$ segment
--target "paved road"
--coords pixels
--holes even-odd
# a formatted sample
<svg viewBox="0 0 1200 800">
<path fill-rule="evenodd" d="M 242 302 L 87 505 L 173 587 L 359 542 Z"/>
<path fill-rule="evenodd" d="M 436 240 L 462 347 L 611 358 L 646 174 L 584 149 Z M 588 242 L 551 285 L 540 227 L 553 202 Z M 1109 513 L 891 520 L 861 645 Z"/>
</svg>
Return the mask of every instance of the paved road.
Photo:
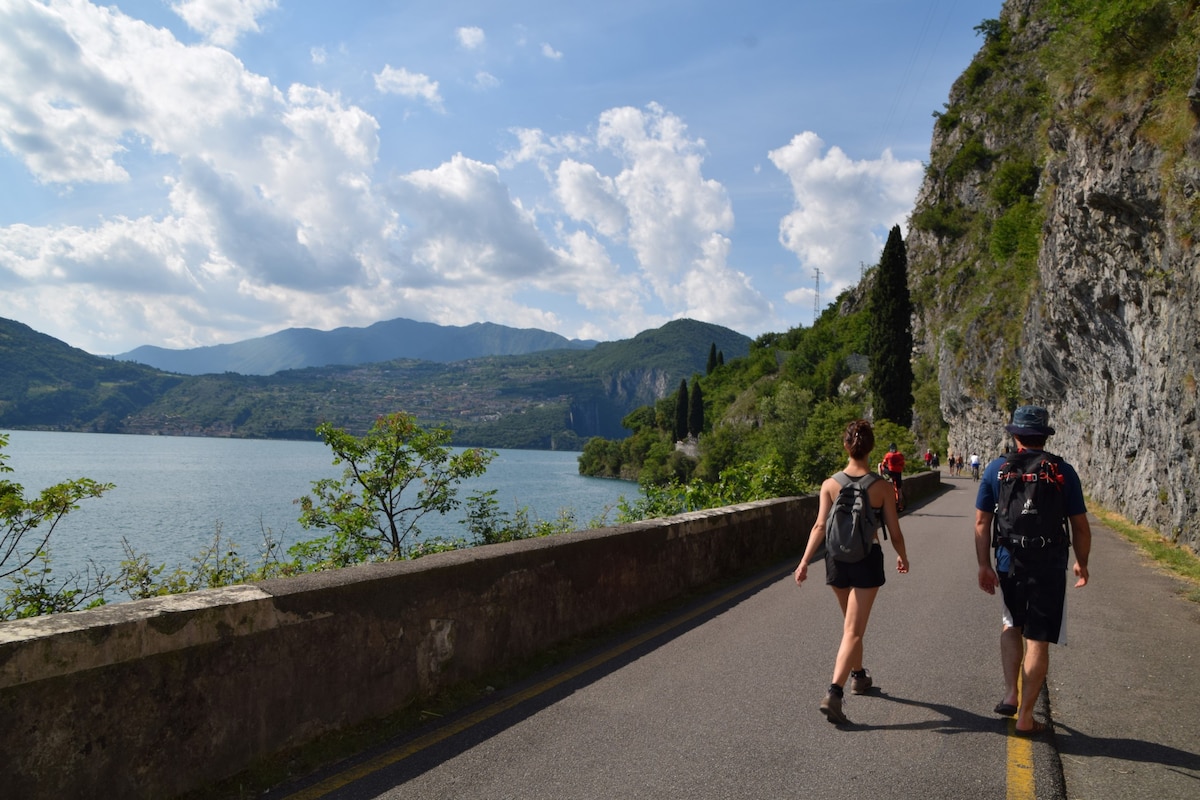
<svg viewBox="0 0 1200 800">
<path fill-rule="evenodd" d="M 818 712 L 840 635 L 840 619 L 832 593 L 817 580 L 796 588 L 790 562 L 727 589 L 472 709 L 439 727 L 390 744 L 306 782 L 270 793 L 271 798 L 454 798 L 707 800 L 721 798 L 969 798 L 973 800 L 1155 798 L 1200 798 L 1200 608 L 1178 597 L 1179 583 L 1158 573 L 1112 532 L 1096 525 L 1091 585 L 1071 592 L 1068 609 L 1070 646 L 1054 648 L 1042 712 L 1054 721 L 1055 735 L 1033 743 L 1009 735 L 1009 722 L 992 714 L 1002 690 L 998 661 L 999 600 L 977 590 L 971 536 L 975 484 L 968 479 L 948 479 L 948 490 L 902 517 L 913 571 L 890 576 L 878 599 L 866 638 L 866 662 L 880 690 L 868 697 L 847 697 L 850 726 L 833 727 Z"/>
</svg>

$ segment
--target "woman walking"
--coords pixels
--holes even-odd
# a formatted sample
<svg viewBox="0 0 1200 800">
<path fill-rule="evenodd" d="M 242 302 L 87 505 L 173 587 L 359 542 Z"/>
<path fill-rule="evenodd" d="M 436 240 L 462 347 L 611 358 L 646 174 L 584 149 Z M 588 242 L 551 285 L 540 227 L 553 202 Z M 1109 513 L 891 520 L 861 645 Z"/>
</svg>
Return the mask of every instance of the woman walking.
<svg viewBox="0 0 1200 800">
<path fill-rule="evenodd" d="M 843 614 L 843 635 L 835 662 L 831 685 L 819 708 L 831 723 L 849 723 L 843 709 L 844 686 L 848 678 L 852 694 L 867 694 L 873 682 L 863 665 L 863 639 L 872 607 L 879 589 L 885 582 L 883 552 L 876 533 L 868 556 L 859 562 L 847 563 L 826 555 L 826 584 L 832 587 Z M 909 567 L 904 540 L 899 525 L 895 497 L 887 482 L 867 477 L 872 474 L 868 459 L 875 443 L 871 422 L 861 419 L 850 423 L 845 430 L 842 444 L 850 459 L 842 473 L 853 481 L 868 481 L 867 492 L 871 506 L 886 526 L 897 555 L 897 572 L 907 574 Z M 809 563 L 823 547 L 826 534 L 826 521 L 841 487 L 836 477 L 830 477 L 821 485 L 819 510 L 803 556 L 793 575 L 798 586 L 807 579 Z"/>
</svg>

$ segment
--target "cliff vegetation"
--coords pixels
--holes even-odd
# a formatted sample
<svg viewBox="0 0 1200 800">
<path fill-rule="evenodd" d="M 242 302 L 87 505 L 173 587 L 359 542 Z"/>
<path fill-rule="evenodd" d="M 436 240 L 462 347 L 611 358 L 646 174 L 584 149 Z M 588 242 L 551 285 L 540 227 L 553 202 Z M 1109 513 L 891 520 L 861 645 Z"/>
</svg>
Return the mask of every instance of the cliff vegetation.
<svg viewBox="0 0 1200 800">
<path fill-rule="evenodd" d="M 999 454 L 1004 446 L 1003 425 L 1016 404 L 1034 402 L 1049 406 L 1057 431 L 1050 446 L 1076 464 L 1091 498 L 1140 524 L 1153 526 L 1174 540 L 1197 546 L 1197 368 L 1200 364 L 1200 274 L 1195 233 L 1200 217 L 1200 141 L 1197 135 L 1197 57 L 1200 52 L 1200 18 L 1196 3 L 1165 0 L 1008 0 L 999 19 L 981 23 L 982 46 L 936 117 L 930 161 L 911 221 L 909 250 L 916 356 L 936 364 L 942 414 L 949 426 L 949 449 Z"/>
</svg>

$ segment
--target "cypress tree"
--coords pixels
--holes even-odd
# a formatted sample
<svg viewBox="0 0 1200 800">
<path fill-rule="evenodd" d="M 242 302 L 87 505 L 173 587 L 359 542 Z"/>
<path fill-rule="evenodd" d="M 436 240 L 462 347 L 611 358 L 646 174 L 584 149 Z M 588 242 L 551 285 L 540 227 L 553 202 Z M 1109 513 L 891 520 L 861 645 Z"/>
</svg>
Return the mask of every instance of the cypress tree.
<svg viewBox="0 0 1200 800">
<path fill-rule="evenodd" d="M 700 384 L 698 380 L 694 380 L 689 402 L 688 425 L 688 431 L 690 435 L 697 437 L 702 433 L 704 425 L 704 419 L 703 396 Z"/>
<path fill-rule="evenodd" d="M 706 366 L 706 375 L 710 375 L 717 366 L 717 351 L 715 341 L 710 345 L 710 349 Z"/>
<path fill-rule="evenodd" d="M 911 304 L 907 281 L 907 253 L 898 224 L 891 229 L 881 257 L 869 295 L 870 322 L 868 333 L 869 367 L 869 387 L 873 398 L 875 419 L 887 419 L 906 428 L 912 425 L 913 392 Z"/>
<path fill-rule="evenodd" d="M 682 379 L 676 396 L 675 418 L 674 425 L 674 437 L 676 441 L 681 441 L 687 438 L 688 418 L 688 411 L 689 397 L 687 383 L 686 379 Z"/>
</svg>

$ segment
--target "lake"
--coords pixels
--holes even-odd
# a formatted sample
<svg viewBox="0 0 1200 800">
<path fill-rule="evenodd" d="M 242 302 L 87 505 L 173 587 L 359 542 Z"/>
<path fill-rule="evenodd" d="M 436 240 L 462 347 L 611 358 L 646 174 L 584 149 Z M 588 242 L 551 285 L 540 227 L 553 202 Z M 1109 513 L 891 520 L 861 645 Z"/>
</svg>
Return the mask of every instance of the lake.
<svg viewBox="0 0 1200 800">
<path fill-rule="evenodd" d="M 115 568 L 123 558 L 122 538 L 137 551 L 148 554 L 152 564 L 190 565 L 190 558 L 211 542 L 217 530 L 237 545 L 238 552 L 255 564 L 265 529 L 286 546 L 324 534 L 300 527 L 298 498 L 310 493 L 313 480 L 341 475 L 342 467 L 332 465 L 333 454 L 324 443 L 312 442 L 19 431 L 0 431 L 10 438 L 4 453 L 13 472 L 0 476 L 23 486 L 26 500 L 50 484 L 83 477 L 117 486 L 100 498 L 85 500 L 59 523 L 49 543 L 53 567 L 57 576 L 85 567 L 88 557 L 103 567 Z M 562 508 L 571 510 L 580 529 L 599 519 L 614 523 L 618 501 L 624 496 L 632 502 L 641 494 L 636 483 L 579 476 L 577 452 L 498 450 L 485 475 L 461 483 L 458 496 L 463 501 L 473 493 L 495 489 L 500 512 L 510 513 L 527 506 L 533 519 L 555 520 Z M 419 523 L 425 537 L 467 538 L 461 509 L 450 515 L 427 514 Z"/>
</svg>

